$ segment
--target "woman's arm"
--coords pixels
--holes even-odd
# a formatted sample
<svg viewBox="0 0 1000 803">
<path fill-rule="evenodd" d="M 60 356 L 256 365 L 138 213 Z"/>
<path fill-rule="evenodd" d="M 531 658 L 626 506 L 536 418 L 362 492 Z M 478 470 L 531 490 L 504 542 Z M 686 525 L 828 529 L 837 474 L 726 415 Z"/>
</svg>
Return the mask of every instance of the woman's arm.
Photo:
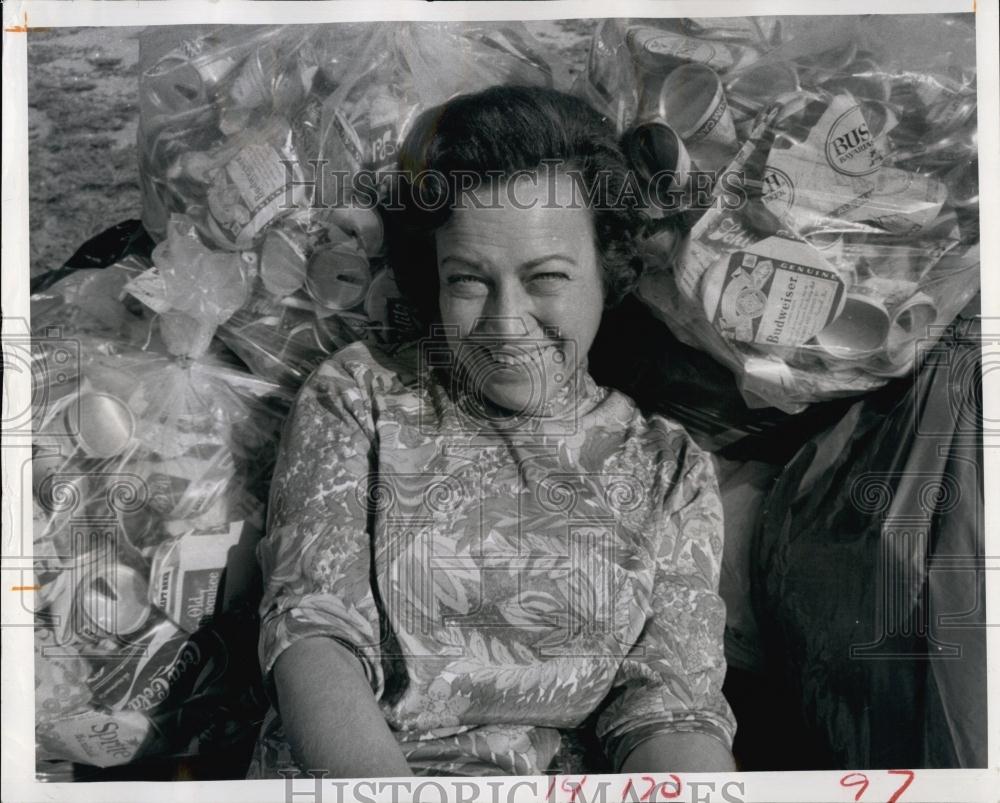
<svg viewBox="0 0 1000 803">
<path fill-rule="evenodd" d="M 728 772 L 736 769 L 731 753 L 723 743 L 714 737 L 698 733 L 665 733 L 653 737 L 639 744 L 628 755 L 619 770 L 624 773 L 648 772 L 652 773 L 673 772 Z"/>
<path fill-rule="evenodd" d="M 373 696 L 369 683 L 357 658 L 333 638 L 315 637 L 296 641 L 278 657 L 273 670 L 279 710 L 294 760 L 304 770 L 326 770 L 333 778 L 409 776 L 411 772 Z"/>
<path fill-rule="evenodd" d="M 372 585 L 371 538 L 367 524 L 367 495 L 374 433 L 369 389 L 353 375 L 366 354 L 350 347 L 322 364 L 303 385 L 286 425 L 272 481 L 268 510 L 268 533 L 257 547 L 264 580 L 259 650 L 263 675 L 272 701 L 279 713 L 295 758 L 302 770 L 325 770 L 333 776 L 396 776 L 410 774 L 377 703 L 384 685 L 381 655 L 381 620 Z"/>
<path fill-rule="evenodd" d="M 649 612 L 642 633 L 622 663 L 596 727 L 612 765 L 625 771 L 722 771 L 734 768 L 729 748 L 735 728 L 730 709 L 721 691 L 725 668 L 723 649 L 725 607 L 717 592 L 722 548 L 722 510 L 710 457 L 691 445 L 679 451 L 686 465 L 666 494 L 656 536 L 657 553 L 649 591 Z M 676 466 L 664 464 L 664 476 L 677 476 Z"/>
</svg>

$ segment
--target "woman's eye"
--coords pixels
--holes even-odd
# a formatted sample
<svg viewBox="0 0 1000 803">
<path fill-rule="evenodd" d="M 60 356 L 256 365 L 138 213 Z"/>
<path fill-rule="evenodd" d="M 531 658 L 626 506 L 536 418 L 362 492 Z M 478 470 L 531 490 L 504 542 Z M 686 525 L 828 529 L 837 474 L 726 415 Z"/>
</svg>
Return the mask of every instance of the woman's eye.
<svg viewBox="0 0 1000 803">
<path fill-rule="evenodd" d="M 546 287 L 554 287 L 569 279 L 567 274 L 560 272 L 543 272 L 531 276 L 529 281 L 532 285 Z"/>
<path fill-rule="evenodd" d="M 450 290 L 458 294 L 465 295 L 483 295 L 488 289 L 484 280 L 480 277 L 468 274 L 453 274 L 447 278 L 446 283 Z"/>
</svg>

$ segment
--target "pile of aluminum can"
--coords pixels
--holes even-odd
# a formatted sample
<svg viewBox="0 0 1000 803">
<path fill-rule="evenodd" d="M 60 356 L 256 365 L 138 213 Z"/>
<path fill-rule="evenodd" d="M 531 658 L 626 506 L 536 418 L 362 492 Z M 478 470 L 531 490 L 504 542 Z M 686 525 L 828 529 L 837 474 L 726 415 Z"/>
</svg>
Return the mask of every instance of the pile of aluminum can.
<svg viewBox="0 0 1000 803">
<path fill-rule="evenodd" d="M 809 403 L 866 392 L 913 371 L 949 323 L 979 291 L 978 163 L 973 28 L 958 18 L 941 18 L 814 19 L 795 30 L 777 18 L 648 22 L 606 21 L 596 35 L 583 91 L 618 119 L 627 149 L 642 179 L 650 225 L 645 250 L 647 270 L 638 294 L 682 341 L 706 351 L 732 369 L 747 405 L 799 412 Z M 914 42 L 923 39 L 936 45 L 914 53 Z"/>
</svg>

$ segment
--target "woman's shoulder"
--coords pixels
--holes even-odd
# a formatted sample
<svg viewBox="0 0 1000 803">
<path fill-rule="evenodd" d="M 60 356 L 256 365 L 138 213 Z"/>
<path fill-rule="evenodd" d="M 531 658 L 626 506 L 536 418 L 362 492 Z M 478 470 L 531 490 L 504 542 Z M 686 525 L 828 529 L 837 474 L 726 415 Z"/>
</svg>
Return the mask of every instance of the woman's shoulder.
<svg viewBox="0 0 1000 803">
<path fill-rule="evenodd" d="M 715 484 L 715 470 L 711 454 L 700 446 L 681 423 L 662 413 L 643 411 L 628 395 L 612 389 L 605 402 L 616 412 L 612 417 L 623 426 L 623 442 L 612 450 L 611 464 L 625 467 L 636 476 L 641 476 L 647 491 L 666 504 L 682 504 L 694 489 Z"/>
<path fill-rule="evenodd" d="M 356 341 L 335 352 L 320 363 L 306 381 L 303 392 L 335 397 L 364 405 L 367 409 L 384 408 L 409 408 L 418 406 L 421 394 L 419 343 L 383 345 L 364 341 Z"/>
<path fill-rule="evenodd" d="M 325 360 L 316 368 L 311 378 L 312 382 L 326 382 L 345 383 L 373 394 L 410 391 L 419 384 L 420 363 L 418 343 L 384 345 L 369 341 L 357 341 L 340 349 Z"/>
<path fill-rule="evenodd" d="M 707 453 L 696 442 L 681 423 L 664 414 L 656 412 L 644 412 L 630 396 L 614 388 L 605 388 L 607 394 L 604 405 L 606 410 L 612 411 L 609 417 L 617 422 L 627 430 L 629 439 L 634 440 L 647 451 L 655 455 L 660 461 L 672 459 L 682 462 L 706 459 Z"/>
</svg>

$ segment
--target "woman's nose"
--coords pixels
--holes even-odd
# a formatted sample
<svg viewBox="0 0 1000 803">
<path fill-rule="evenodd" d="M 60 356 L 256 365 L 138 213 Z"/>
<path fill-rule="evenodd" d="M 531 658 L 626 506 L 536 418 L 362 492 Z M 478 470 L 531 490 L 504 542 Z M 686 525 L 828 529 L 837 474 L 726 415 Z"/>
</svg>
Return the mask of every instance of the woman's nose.
<svg viewBox="0 0 1000 803">
<path fill-rule="evenodd" d="M 515 290 L 499 289 L 490 296 L 474 326 L 475 333 L 508 337 L 524 337 L 530 334 L 528 306 Z"/>
</svg>

